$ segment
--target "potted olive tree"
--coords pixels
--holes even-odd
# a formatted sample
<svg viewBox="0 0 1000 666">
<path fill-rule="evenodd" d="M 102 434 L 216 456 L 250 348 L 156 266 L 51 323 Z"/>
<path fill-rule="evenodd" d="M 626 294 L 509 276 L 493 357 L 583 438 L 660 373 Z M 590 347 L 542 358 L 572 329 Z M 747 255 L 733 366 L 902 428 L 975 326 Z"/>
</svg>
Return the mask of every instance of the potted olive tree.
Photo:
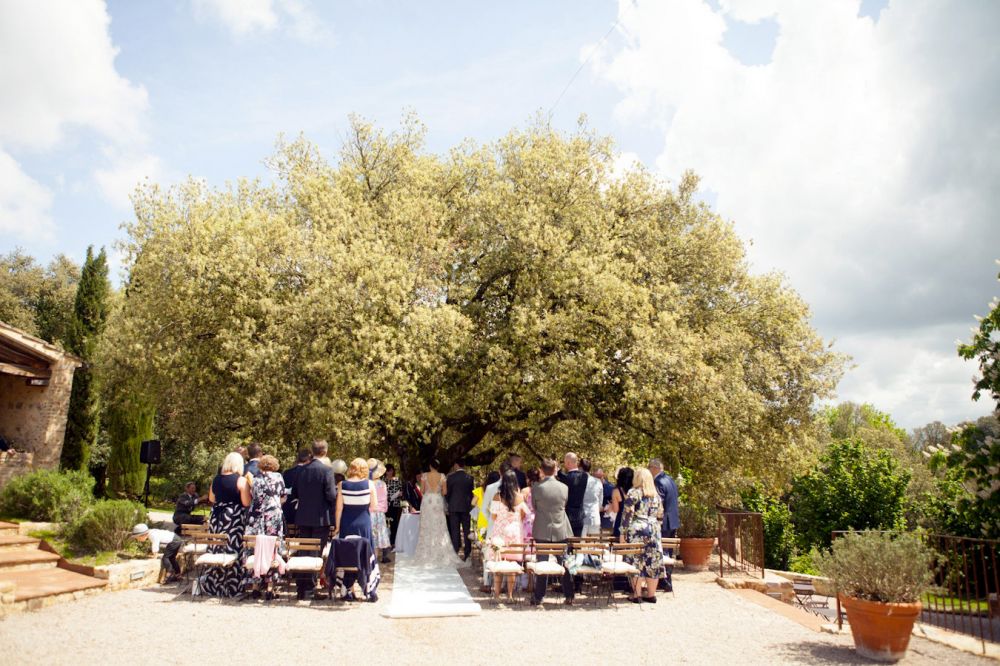
<svg viewBox="0 0 1000 666">
<path fill-rule="evenodd" d="M 847 615 L 857 652 L 865 657 L 880 661 L 897 661 L 905 655 L 914 622 L 919 616 L 922 607 L 920 599 L 930 586 L 933 577 L 934 555 L 927 547 L 919 534 L 909 533 L 898 534 L 867 531 L 848 533 L 833 542 L 831 551 L 819 559 L 818 566 L 822 574 L 833 581 Z"/>
<path fill-rule="evenodd" d="M 683 562 L 685 569 L 696 570 L 704 570 L 708 568 L 708 563 L 714 546 L 717 529 L 717 519 L 715 510 L 703 504 L 696 502 L 686 502 L 679 507 L 680 526 L 677 533 L 680 538 L 680 557 Z"/>
</svg>

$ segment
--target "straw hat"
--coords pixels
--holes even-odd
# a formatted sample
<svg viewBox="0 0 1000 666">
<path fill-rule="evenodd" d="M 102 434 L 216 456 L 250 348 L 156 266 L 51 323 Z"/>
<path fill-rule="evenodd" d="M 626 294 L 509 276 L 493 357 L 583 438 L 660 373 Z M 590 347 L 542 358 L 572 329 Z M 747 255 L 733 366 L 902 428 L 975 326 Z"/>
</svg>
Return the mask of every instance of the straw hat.
<svg viewBox="0 0 1000 666">
<path fill-rule="evenodd" d="M 385 466 L 382 462 L 375 458 L 370 458 L 367 462 L 373 480 L 378 479 L 383 476 L 386 470 Z"/>
<path fill-rule="evenodd" d="M 331 466 L 334 473 L 337 474 L 346 475 L 348 469 L 348 465 L 343 459 L 337 459 L 331 462 Z"/>
</svg>

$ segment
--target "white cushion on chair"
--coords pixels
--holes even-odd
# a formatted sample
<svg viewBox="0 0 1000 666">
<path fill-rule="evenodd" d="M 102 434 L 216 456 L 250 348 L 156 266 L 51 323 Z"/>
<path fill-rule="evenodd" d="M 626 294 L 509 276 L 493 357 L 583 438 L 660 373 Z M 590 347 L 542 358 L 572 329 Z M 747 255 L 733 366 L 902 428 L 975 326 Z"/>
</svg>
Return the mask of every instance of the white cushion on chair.
<svg viewBox="0 0 1000 666">
<path fill-rule="evenodd" d="M 532 571 L 537 575 L 541 575 L 545 576 L 550 575 L 561 575 L 565 572 L 565 568 L 557 562 L 549 560 L 550 561 L 530 562 L 527 566 L 528 570 Z"/>
<path fill-rule="evenodd" d="M 314 556 L 293 556 L 288 559 L 286 569 L 289 571 L 309 571 L 313 572 L 322 570 L 323 566 L 323 558 Z"/>
<path fill-rule="evenodd" d="M 581 566 L 576 568 L 574 573 L 580 575 L 598 575 L 603 573 L 601 569 L 589 566 Z"/>
<path fill-rule="evenodd" d="M 507 574 L 519 574 L 523 573 L 523 569 L 518 562 L 501 560 L 502 561 L 491 561 L 486 564 L 486 570 L 492 573 Z"/>
<path fill-rule="evenodd" d="M 633 574 L 638 574 L 639 570 L 633 565 L 622 561 L 616 562 L 602 562 L 602 572 L 620 575 Z"/>
<path fill-rule="evenodd" d="M 227 553 L 205 553 L 198 557 L 195 564 L 199 566 L 211 566 L 228 567 L 235 563 L 237 558 L 235 554 Z"/>
<path fill-rule="evenodd" d="M 207 544 L 199 544 L 189 543 L 183 547 L 181 552 L 186 554 L 191 553 L 199 553 L 199 554 L 207 552 Z"/>
<path fill-rule="evenodd" d="M 676 565 L 676 559 L 672 557 L 664 555 L 663 560 L 663 564 L 666 566 L 672 566 Z"/>
</svg>

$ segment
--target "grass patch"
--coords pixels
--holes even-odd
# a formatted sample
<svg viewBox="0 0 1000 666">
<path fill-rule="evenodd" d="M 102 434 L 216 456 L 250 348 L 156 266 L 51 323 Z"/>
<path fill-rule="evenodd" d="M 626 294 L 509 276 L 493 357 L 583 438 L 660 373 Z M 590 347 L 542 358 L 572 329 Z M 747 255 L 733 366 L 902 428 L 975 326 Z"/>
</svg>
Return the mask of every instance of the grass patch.
<svg viewBox="0 0 1000 666">
<path fill-rule="evenodd" d="M 925 593 L 921 599 L 926 610 L 963 614 L 971 614 L 975 615 L 988 613 L 989 609 L 988 601 L 984 600 L 966 599 L 932 593 Z"/>
<path fill-rule="evenodd" d="M 89 566 L 100 566 L 139 559 L 144 559 L 149 556 L 148 549 L 144 549 L 144 545 L 133 541 L 122 551 L 101 551 L 94 553 L 84 553 L 76 550 L 57 532 L 50 530 L 37 530 L 29 533 L 31 537 L 45 540 L 64 558 L 74 563 Z"/>
</svg>

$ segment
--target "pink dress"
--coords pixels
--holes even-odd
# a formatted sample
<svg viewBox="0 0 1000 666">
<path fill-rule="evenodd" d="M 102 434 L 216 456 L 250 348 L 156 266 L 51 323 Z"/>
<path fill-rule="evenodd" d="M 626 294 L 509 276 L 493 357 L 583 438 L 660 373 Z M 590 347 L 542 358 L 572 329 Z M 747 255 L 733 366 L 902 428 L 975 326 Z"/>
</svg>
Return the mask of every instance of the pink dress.
<svg viewBox="0 0 1000 666">
<path fill-rule="evenodd" d="M 494 500 L 491 505 L 490 510 L 493 516 L 493 526 L 491 540 L 496 541 L 501 541 L 504 546 L 523 542 L 522 517 L 525 513 L 527 508 L 524 503 L 517 505 L 512 512 L 501 500 Z M 491 558 L 490 550 L 486 553 Z"/>
<path fill-rule="evenodd" d="M 533 525 L 535 517 L 531 487 L 523 490 L 525 513 L 522 523 L 522 534 L 524 543 L 529 543 L 533 537 Z"/>
</svg>

